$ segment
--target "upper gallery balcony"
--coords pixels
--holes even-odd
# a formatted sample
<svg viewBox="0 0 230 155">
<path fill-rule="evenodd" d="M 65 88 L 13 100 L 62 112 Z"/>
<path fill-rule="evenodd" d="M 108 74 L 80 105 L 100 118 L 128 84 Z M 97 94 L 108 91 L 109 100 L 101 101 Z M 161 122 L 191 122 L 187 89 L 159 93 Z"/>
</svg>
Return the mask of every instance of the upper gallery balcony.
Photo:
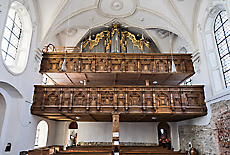
<svg viewBox="0 0 230 155">
<path fill-rule="evenodd" d="M 120 113 L 120 121 L 141 121 L 145 122 L 152 121 L 179 121 L 206 115 L 207 113 L 207 109 L 204 100 L 204 95 L 203 86 L 164 86 L 156 85 L 154 86 L 35 86 L 33 102 L 31 109 L 32 114 L 55 120 L 74 120 L 78 119 L 80 121 L 111 121 L 113 113 Z"/>
<path fill-rule="evenodd" d="M 176 85 L 181 83 L 181 82 L 194 74 L 193 66 L 190 54 L 175 54 L 149 53 L 91 53 L 81 52 L 80 48 L 74 47 L 54 47 L 53 45 L 49 45 L 43 49 L 43 57 L 41 65 L 40 72 L 45 74 L 50 77 L 53 82 L 58 85 L 80 85 L 80 81 L 86 80 L 88 85 L 144 85 L 146 80 L 149 80 L 150 85 L 155 81 L 157 81 L 157 84 L 164 85 Z M 173 68 L 172 59 L 175 65 L 176 72 L 172 72 Z M 63 72 L 62 68 L 64 59 L 65 60 L 64 64 L 66 68 Z"/>
</svg>

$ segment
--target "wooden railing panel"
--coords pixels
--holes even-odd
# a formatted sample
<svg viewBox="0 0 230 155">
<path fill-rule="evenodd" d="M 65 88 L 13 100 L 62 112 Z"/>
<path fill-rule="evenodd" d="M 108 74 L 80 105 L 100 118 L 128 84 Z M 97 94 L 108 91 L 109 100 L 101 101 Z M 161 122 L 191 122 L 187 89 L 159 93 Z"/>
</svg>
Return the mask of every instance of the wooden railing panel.
<svg viewBox="0 0 230 155">
<path fill-rule="evenodd" d="M 206 114 L 206 105 L 204 101 L 204 95 L 203 86 L 135 86 L 124 86 L 108 87 L 84 86 L 80 87 L 74 86 L 75 87 L 67 86 L 35 86 L 33 106 L 32 104 L 32 115 L 35 108 L 45 111 L 50 109 L 54 109 L 54 111 L 59 112 L 63 111 L 74 112 L 72 111 L 86 113 L 90 112 L 94 113 L 111 113 L 115 112 L 124 113 L 201 113 Z"/>
<path fill-rule="evenodd" d="M 107 53 L 66 53 L 66 72 L 69 73 L 171 73 L 172 67 L 172 55 L 168 54 L 157 53 L 147 54 L 137 54 Z M 58 53 L 53 52 L 49 53 L 44 53 L 41 65 L 40 72 L 43 73 L 47 72 L 52 73 L 58 73 L 62 72 L 61 67 L 64 60 L 65 54 L 63 53 Z M 190 54 L 173 54 L 173 58 L 177 72 L 178 73 L 184 73 L 193 74 L 194 72 Z"/>
</svg>

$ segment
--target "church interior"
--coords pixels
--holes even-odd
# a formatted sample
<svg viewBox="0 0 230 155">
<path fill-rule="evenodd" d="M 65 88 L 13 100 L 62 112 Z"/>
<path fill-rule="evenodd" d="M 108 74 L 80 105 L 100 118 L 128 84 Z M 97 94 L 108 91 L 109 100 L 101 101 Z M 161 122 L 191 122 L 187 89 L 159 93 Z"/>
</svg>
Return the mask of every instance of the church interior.
<svg viewBox="0 0 230 155">
<path fill-rule="evenodd" d="M 230 65 L 230 0 L 224 0 L 62 0 L 0 0 L 0 7 L 0 98 L 0 155 L 7 155 L 76 155 L 120 155 L 137 155 L 152 154 L 159 155 L 176 154 L 225 155 L 230 154 Z"/>
</svg>

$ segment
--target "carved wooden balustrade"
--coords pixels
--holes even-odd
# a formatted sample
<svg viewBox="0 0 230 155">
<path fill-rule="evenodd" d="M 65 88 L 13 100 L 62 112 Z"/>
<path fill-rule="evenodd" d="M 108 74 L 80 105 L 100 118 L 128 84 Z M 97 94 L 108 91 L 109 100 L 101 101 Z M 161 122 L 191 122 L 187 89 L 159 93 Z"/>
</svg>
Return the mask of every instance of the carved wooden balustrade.
<svg viewBox="0 0 230 155">
<path fill-rule="evenodd" d="M 33 104 L 31 108 L 31 113 L 38 115 L 49 115 L 49 113 L 55 114 L 56 113 L 63 113 L 67 116 L 70 114 L 96 113 L 98 114 L 102 113 L 104 114 L 108 113 L 110 114 L 116 112 L 120 113 L 139 114 L 165 114 L 169 113 L 180 114 L 192 114 L 192 117 L 206 115 L 206 106 L 204 102 L 204 95 L 203 86 L 161 86 L 157 85 L 155 86 L 117 86 L 113 87 L 105 86 L 83 86 L 79 87 L 75 86 L 35 86 Z"/>
<path fill-rule="evenodd" d="M 125 73 L 123 72 L 130 73 L 171 73 L 172 67 L 172 55 L 170 54 L 155 53 L 147 54 L 141 53 L 143 54 L 121 53 L 66 53 L 66 57 L 63 52 L 47 52 L 43 54 L 43 57 L 40 70 L 41 73 L 47 72 L 52 73 L 58 73 L 63 72 L 61 69 L 65 56 L 66 66 L 66 72 L 71 73 L 88 73 L 92 72 L 93 73 Z M 178 73 L 187 73 L 194 74 L 194 72 L 190 54 L 174 54 L 173 58 L 177 72 Z"/>
</svg>

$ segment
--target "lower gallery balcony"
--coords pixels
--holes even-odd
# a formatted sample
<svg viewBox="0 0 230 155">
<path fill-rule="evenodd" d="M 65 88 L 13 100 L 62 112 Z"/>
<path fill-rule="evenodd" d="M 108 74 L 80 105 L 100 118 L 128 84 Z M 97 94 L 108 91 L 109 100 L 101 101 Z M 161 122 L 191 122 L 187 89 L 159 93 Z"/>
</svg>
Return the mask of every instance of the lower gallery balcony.
<svg viewBox="0 0 230 155">
<path fill-rule="evenodd" d="M 68 86 L 35 86 L 33 103 L 31 109 L 32 114 L 53 120 L 80 121 L 93 121 L 112 122 L 112 114 L 120 114 L 120 122 L 135 122 L 170 121 L 174 122 L 206 115 L 207 111 L 206 105 L 204 101 L 204 95 L 203 86 L 168 86 L 164 85 L 146 86 Z"/>
</svg>

